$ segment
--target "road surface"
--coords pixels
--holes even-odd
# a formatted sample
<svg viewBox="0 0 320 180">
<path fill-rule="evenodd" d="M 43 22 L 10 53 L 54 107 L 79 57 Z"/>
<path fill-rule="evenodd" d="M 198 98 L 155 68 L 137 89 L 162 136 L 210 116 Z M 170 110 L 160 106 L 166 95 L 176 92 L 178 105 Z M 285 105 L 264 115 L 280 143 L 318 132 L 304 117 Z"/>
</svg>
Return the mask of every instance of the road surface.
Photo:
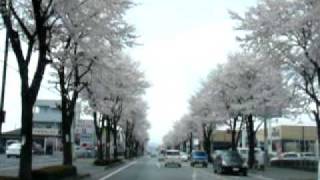
<svg viewBox="0 0 320 180">
<path fill-rule="evenodd" d="M 184 163 L 181 168 L 171 167 L 164 167 L 163 164 L 159 163 L 156 158 L 143 157 L 139 159 L 129 162 L 121 166 L 108 170 L 103 174 L 93 174 L 87 179 L 94 180 L 123 180 L 127 179 L 134 180 L 260 180 L 273 180 L 271 179 L 256 175 L 250 174 L 247 177 L 235 175 L 222 175 L 214 174 L 213 171 L 212 166 L 208 166 L 208 168 L 196 167 L 190 167 L 189 163 Z"/>
</svg>

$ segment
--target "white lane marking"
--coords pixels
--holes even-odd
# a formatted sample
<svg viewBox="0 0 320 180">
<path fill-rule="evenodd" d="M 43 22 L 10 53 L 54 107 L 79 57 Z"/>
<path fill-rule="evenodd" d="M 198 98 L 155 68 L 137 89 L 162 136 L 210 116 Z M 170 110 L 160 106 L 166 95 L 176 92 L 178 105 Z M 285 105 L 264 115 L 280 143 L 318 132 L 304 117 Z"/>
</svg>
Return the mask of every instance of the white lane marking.
<svg viewBox="0 0 320 180">
<path fill-rule="evenodd" d="M 196 180 L 197 178 L 197 174 L 195 169 L 193 167 L 192 180 Z"/>
<path fill-rule="evenodd" d="M 267 180 L 273 180 L 275 179 L 270 178 L 260 175 L 250 174 L 250 176 L 256 178 L 256 179 Z"/>
<path fill-rule="evenodd" d="M 108 179 L 113 176 L 124 170 L 137 163 L 137 161 L 134 161 L 130 163 L 120 168 L 119 168 L 116 170 L 101 178 L 98 180 L 104 180 Z"/>
</svg>

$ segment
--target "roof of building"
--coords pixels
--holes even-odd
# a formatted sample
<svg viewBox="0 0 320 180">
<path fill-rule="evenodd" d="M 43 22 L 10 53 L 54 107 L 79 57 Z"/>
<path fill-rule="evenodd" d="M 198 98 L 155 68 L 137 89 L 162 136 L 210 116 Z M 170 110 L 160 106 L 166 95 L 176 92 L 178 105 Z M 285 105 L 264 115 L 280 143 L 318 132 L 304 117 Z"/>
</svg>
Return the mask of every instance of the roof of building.
<svg viewBox="0 0 320 180">
<path fill-rule="evenodd" d="M 37 100 L 35 104 L 35 106 L 47 106 L 55 108 L 57 107 L 57 105 L 61 104 L 61 101 L 59 100 L 47 100 L 39 99 L 41 100 Z"/>
</svg>

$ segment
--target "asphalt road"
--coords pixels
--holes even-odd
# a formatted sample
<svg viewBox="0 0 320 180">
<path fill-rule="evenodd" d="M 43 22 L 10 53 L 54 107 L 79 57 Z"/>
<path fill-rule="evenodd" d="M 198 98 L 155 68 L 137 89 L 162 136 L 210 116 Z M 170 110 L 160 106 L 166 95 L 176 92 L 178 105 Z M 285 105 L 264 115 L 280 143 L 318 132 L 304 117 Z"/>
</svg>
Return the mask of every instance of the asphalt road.
<svg viewBox="0 0 320 180">
<path fill-rule="evenodd" d="M 171 167 L 164 167 L 163 164 L 159 163 L 156 158 L 143 157 L 143 158 L 129 162 L 121 166 L 106 171 L 105 174 L 99 174 L 99 177 L 94 175 L 87 179 L 109 180 L 123 180 L 127 179 L 134 180 L 260 180 L 272 180 L 267 178 L 254 175 L 249 175 L 246 177 L 235 175 L 222 175 L 214 174 L 213 172 L 212 165 L 207 168 L 197 167 L 190 167 L 189 163 L 184 163 L 181 168 Z"/>
</svg>

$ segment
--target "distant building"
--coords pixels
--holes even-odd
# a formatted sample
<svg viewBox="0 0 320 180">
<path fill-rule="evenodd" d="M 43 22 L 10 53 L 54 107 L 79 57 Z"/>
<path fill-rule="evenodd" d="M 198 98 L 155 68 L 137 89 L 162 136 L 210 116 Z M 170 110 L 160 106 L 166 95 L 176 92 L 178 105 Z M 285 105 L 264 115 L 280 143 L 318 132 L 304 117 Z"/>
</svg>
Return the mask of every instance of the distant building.
<svg viewBox="0 0 320 180">
<path fill-rule="evenodd" d="M 272 127 L 271 130 L 270 135 L 271 133 L 271 138 L 269 138 L 269 144 L 273 144 L 270 148 L 270 151 L 272 148 L 272 152 L 288 152 L 292 151 L 297 152 L 316 152 L 316 150 L 317 130 L 315 126 L 308 126 L 288 125 L 279 125 L 281 126 Z M 264 140 L 264 131 L 262 128 L 261 130 L 257 132 L 256 139 L 259 144 L 263 144 Z"/>
<path fill-rule="evenodd" d="M 59 100 L 37 100 L 34 106 L 33 111 L 33 142 L 41 146 L 46 153 L 50 153 L 56 150 L 60 150 L 62 148 L 61 139 L 61 125 L 62 121 L 61 112 L 59 108 L 61 101 Z M 18 129 L 3 133 L 2 142 L 10 139 L 15 139 L 20 140 L 20 129 Z M 74 122 L 76 123 L 80 118 L 80 105 L 76 106 L 75 118 Z"/>
<path fill-rule="evenodd" d="M 212 144 L 213 150 L 227 149 L 231 148 L 231 141 L 232 137 L 231 136 L 231 132 L 230 132 L 226 130 L 215 130 L 212 135 Z"/>
</svg>

